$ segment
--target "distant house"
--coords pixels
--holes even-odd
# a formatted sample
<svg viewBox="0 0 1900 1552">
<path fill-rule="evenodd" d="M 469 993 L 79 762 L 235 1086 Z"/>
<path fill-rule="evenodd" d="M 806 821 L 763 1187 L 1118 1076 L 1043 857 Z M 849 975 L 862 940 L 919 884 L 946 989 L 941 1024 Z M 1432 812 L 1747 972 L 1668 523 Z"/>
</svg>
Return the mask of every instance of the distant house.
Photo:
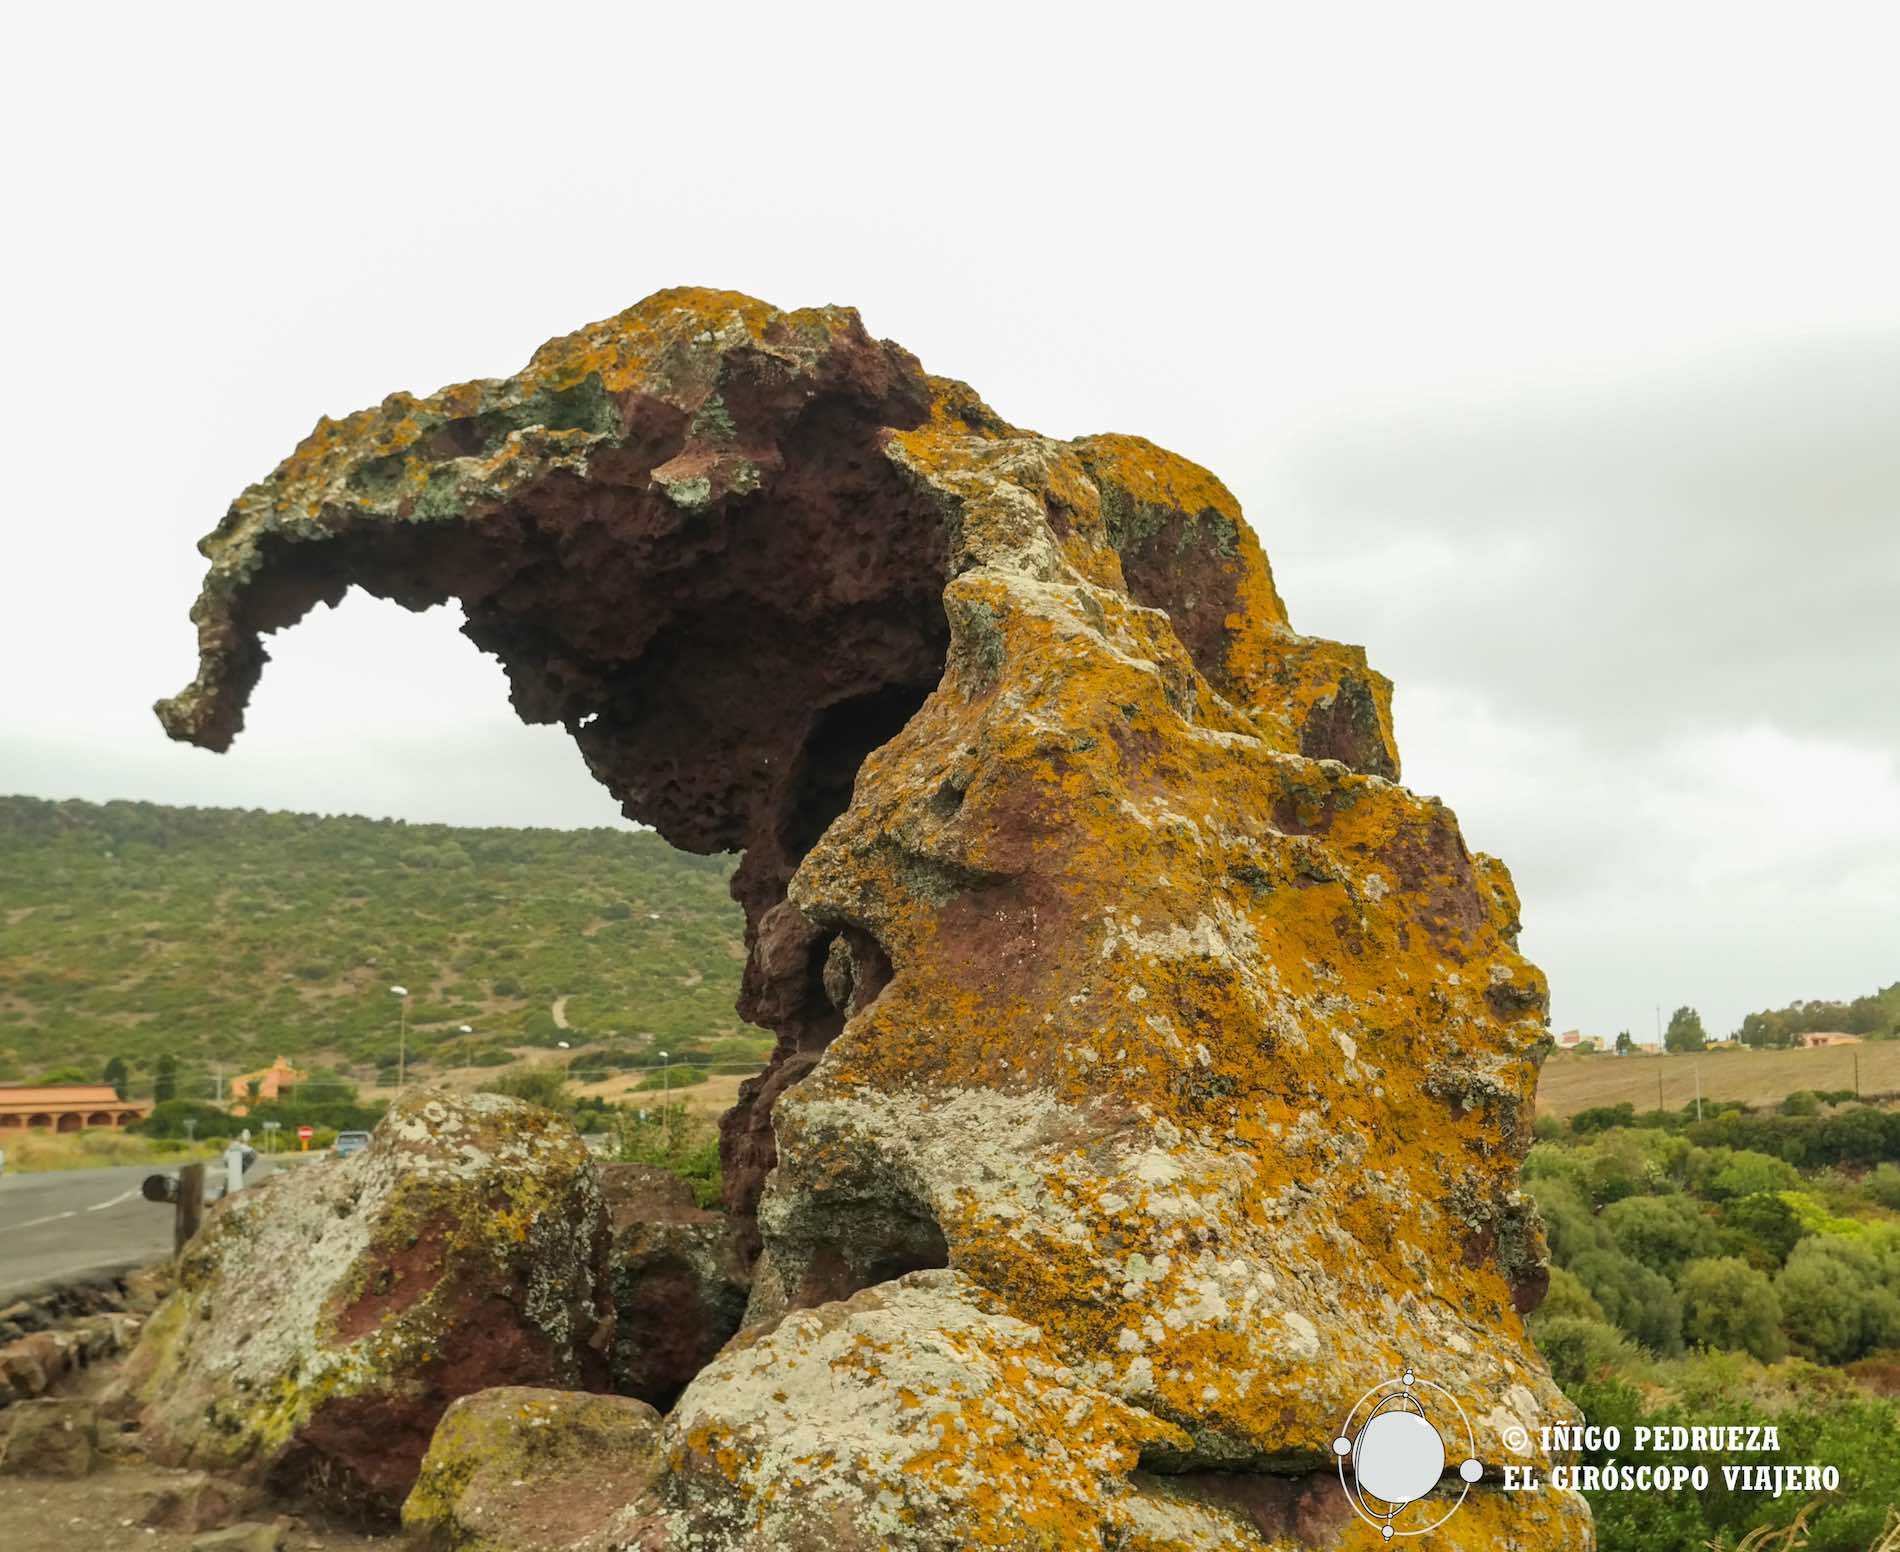
<svg viewBox="0 0 1900 1552">
<path fill-rule="evenodd" d="M 239 1115 L 247 1113 L 248 1103 L 278 1099 L 282 1091 L 306 1080 L 307 1074 L 294 1068 L 280 1055 L 271 1066 L 257 1071 L 238 1075 L 231 1080 L 230 1089 L 233 1113 Z"/>
<path fill-rule="evenodd" d="M 1574 1029 L 1559 1034 L 1556 1043 L 1558 1048 L 1562 1050 L 1581 1052 L 1597 1051 L 1602 1049 L 1602 1043 L 1598 1037 L 1586 1035 Z"/>
<path fill-rule="evenodd" d="M 1839 1032 L 1809 1032 L 1799 1035 L 1798 1040 L 1799 1047 L 1810 1048 L 1856 1044 L 1861 1043 L 1862 1037 L 1854 1034 Z"/>
<path fill-rule="evenodd" d="M 0 1085 L 0 1131 L 13 1129 L 73 1132 L 86 1128 L 122 1127 L 151 1113 L 150 1103 L 121 1100 L 112 1084 L 35 1085 Z"/>
</svg>

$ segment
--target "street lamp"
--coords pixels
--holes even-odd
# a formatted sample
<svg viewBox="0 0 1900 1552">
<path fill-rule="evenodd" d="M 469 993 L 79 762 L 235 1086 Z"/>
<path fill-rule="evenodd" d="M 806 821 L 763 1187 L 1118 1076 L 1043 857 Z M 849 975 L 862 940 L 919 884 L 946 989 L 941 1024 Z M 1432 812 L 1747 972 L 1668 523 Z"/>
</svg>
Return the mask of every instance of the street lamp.
<svg viewBox="0 0 1900 1552">
<path fill-rule="evenodd" d="M 399 1068 L 398 1087 L 399 1093 L 404 1086 L 406 1079 L 406 1009 L 409 993 L 407 988 L 399 985 L 392 985 L 388 990 L 399 999 Z"/>
<path fill-rule="evenodd" d="M 663 1105 L 662 1116 L 669 1146 L 671 1133 L 670 1108 L 670 1064 L 667 1051 L 661 1050 L 659 1054 L 663 1064 Z"/>
</svg>

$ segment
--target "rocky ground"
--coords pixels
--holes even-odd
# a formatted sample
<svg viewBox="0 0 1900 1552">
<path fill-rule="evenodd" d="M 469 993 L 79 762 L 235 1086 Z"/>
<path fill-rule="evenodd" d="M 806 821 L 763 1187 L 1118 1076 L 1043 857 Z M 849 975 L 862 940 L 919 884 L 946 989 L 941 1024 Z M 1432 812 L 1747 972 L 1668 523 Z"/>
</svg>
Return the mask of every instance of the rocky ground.
<svg viewBox="0 0 1900 1552">
<path fill-rule="evenodd" d="M 299 1516 L 270 1514 L 265 1519 L 237 1521 L 213 1531 L 197 1531 L 172 1524 L 151 1525 L 152 1516 L 169 1517 L 169 1508 L 189 1486 L 190 1473 L 151 1467 L 135 1459 L 110 1464 L 80 1481 L 67 1481 L 0 1476 L 0 1520 L 9 1552 L 74 1552 L 75 1548 L 110 1550 L 148 1548 L 155 1552 L 352 1552 L 400 1540 L 400 1532 L 364 1533 Z"/>
<path fill-rule="evenodd" d="M 0 1473 L 0 1542 L 12 1552 L 73 1552 L 73 1548 L 121 1549 L 148 1548 L 158 1552 L 349 1552 L 393 1541 L 395 1531 L 367 1532 L 310 1511 L 290 1515 L 252 1495 L 223 1489 L 202 1472 L 154 1465 L 146 1459 L 138 1430 L 98 1418 L 99 1398 L 109 1395 L 123 1372 L 123 1353 L 95 1360 L 82 1371 L 68 1371 L 53 1384 L 58 1396 L 52 1403 L 67 1420 L 94 1420 L 91 1446 L 36 1452 L 32 1463 L 11 1457 L 12 1408 L 0 1412 Z"/>
</svg>

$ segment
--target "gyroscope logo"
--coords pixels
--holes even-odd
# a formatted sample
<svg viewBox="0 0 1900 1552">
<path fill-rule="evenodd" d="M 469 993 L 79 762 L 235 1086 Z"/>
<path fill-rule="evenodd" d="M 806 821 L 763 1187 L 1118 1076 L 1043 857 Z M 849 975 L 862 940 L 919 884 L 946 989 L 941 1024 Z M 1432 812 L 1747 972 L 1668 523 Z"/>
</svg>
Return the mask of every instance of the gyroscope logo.
<svg viewBox="0 0 1900 1552">
<path fill-rule="evenodd" d="M 1446 1389 L 1407 1370 L 1400 1377 L 1380 1382 L 1359 1398 L 1333 1444 L 1342 1486 L 1357 1515 L 1380 1530 L 1383 1538 L 1423 1535 L 1450 1520 L 1482 1473 L 1471 1424 L 1454 1397 Z M 1438 1486 L 1447 1466 L 1444 1437 L 1427 1409 L 1427 1401 L 1446 1423 L 1453 1413 L 1469 1447 L 1456 1472 L 1462 1483 L 1458 1497 L 1433 1518 L 1414 1524 L 1437 1506 L 1419 1503 Z M 1436 1394 L 1427 1398 L 1420 1388 Z"/>
</svg>

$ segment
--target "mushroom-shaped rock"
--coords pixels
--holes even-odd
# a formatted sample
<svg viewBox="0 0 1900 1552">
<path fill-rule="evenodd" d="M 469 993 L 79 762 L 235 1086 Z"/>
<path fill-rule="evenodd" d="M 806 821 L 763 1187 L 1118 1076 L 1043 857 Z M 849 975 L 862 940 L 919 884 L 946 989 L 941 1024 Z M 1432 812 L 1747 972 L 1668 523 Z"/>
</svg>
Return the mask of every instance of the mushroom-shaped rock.
<svg viewBox="0 0 1900 1552">
<path fill-rule="evenodd" d="M 1011 1544 L 1018 1499 L 975 1491 L 998 1458 L 962 1415 L 952 1350 L 989 1376 L 989 1401 L 1039 1441 L 1060 1395 L 1089 1430 L 1059 1480 L 1083 1526 L 1222 1514 L 1216 1535 L 1278 1536 L 1205 1503 L 1212 1477 L 1282 1478 L 1267 1499 L 1299 1503 L 1360 1395 L 1412 1367 L 1478 1417 L 1529 1429 L 1566 1411 L 1523 1326 L 1545 1280 L 1540 1229 L 1517 1187 L 1545 1034 L 1545 983 L 1517 951 L 1518 903 L 1503 865 L 1467 849 L 1450 810 L 1401 786 L 1386 683 L 1356 649 L 1297 635 L 1234 497 L 1208 472 L 1133 436 L 1055 440 L 1009 425 L 964 384 L 933 377 L 842 308 L 784 312 L 730 293 L 673 290 L 544 347 L 523 372 L 326 421 L 207 538 L 197 681 L 160 711 L 173 735 L 223 748 L 265 663 L 261 637 L 356 583 L 415 608 L 459 597 L 473 641 L 502 659 L 524 718 L 563 723 L 627 812 L 686 849 L 744 851 L 732 888 L 748 919 L 741 1012 L 778 1032 L 776 1051 L 722 1126 L 727 1205 L 756 1262 L 744 1331 L 681 1398 L 695 1428 L 674 1442 L 711 1552 L 755 1546 L 747 1517 L 813 1498 L 813 1464 L 757 1423 L 778 1388 L 806 1398 L 815 1436 L 844 1427 L 842 1392 L 776 1383 L 742 1362 L 756 1352 L 794 1362 L 836 1322 L 896 1321 L 874 1392 L 946 1423 L 911 1505 L 935 1504 L 930 1545 Z M 1480 1480 L 1453 1523 L 1510 1527 L 1492 1543 L 1532 1552 L 1589 1544 L 1588 1511 L 1566 1494 L 1504 1495 Z M 834 1546 L 903 1544 L 872 1493 L 844 1493 L 809 1523 Z"/>
<path fill-rule="evenodd" d="M 627 1544 L 637 1537 L 606 1534 L 623 1528 L 663 1468 L 660 1421 L 652 1408 L 633 1398 L 513 1386 L 480 1391 L 454 1401 L 438 1424 L 414 1487 L 402 1507 L 402 1522 L 412 1546 L 431 1552 L 567 1552 L 585 1545 Z"/>
<path fill-rule="evenodd" d="M 408 1491 L 437 1421 L 454 1398 L 501 1382 L 605 1390 L 611 1330 L 605 1209 L 587 1150 L 569 1125 L 551 1112 L 497 1095 L 456 1096 L 422 1089 L 399 1097 L 359 1154 L 282 1173 L 217 1205 L 184 1254 L 177 1289 L 147 1323 L 129 1372 L 150 1453 L 161 1462 L 215 1469 L 350 1506 L 393 1512 Z"/>
</svg>

